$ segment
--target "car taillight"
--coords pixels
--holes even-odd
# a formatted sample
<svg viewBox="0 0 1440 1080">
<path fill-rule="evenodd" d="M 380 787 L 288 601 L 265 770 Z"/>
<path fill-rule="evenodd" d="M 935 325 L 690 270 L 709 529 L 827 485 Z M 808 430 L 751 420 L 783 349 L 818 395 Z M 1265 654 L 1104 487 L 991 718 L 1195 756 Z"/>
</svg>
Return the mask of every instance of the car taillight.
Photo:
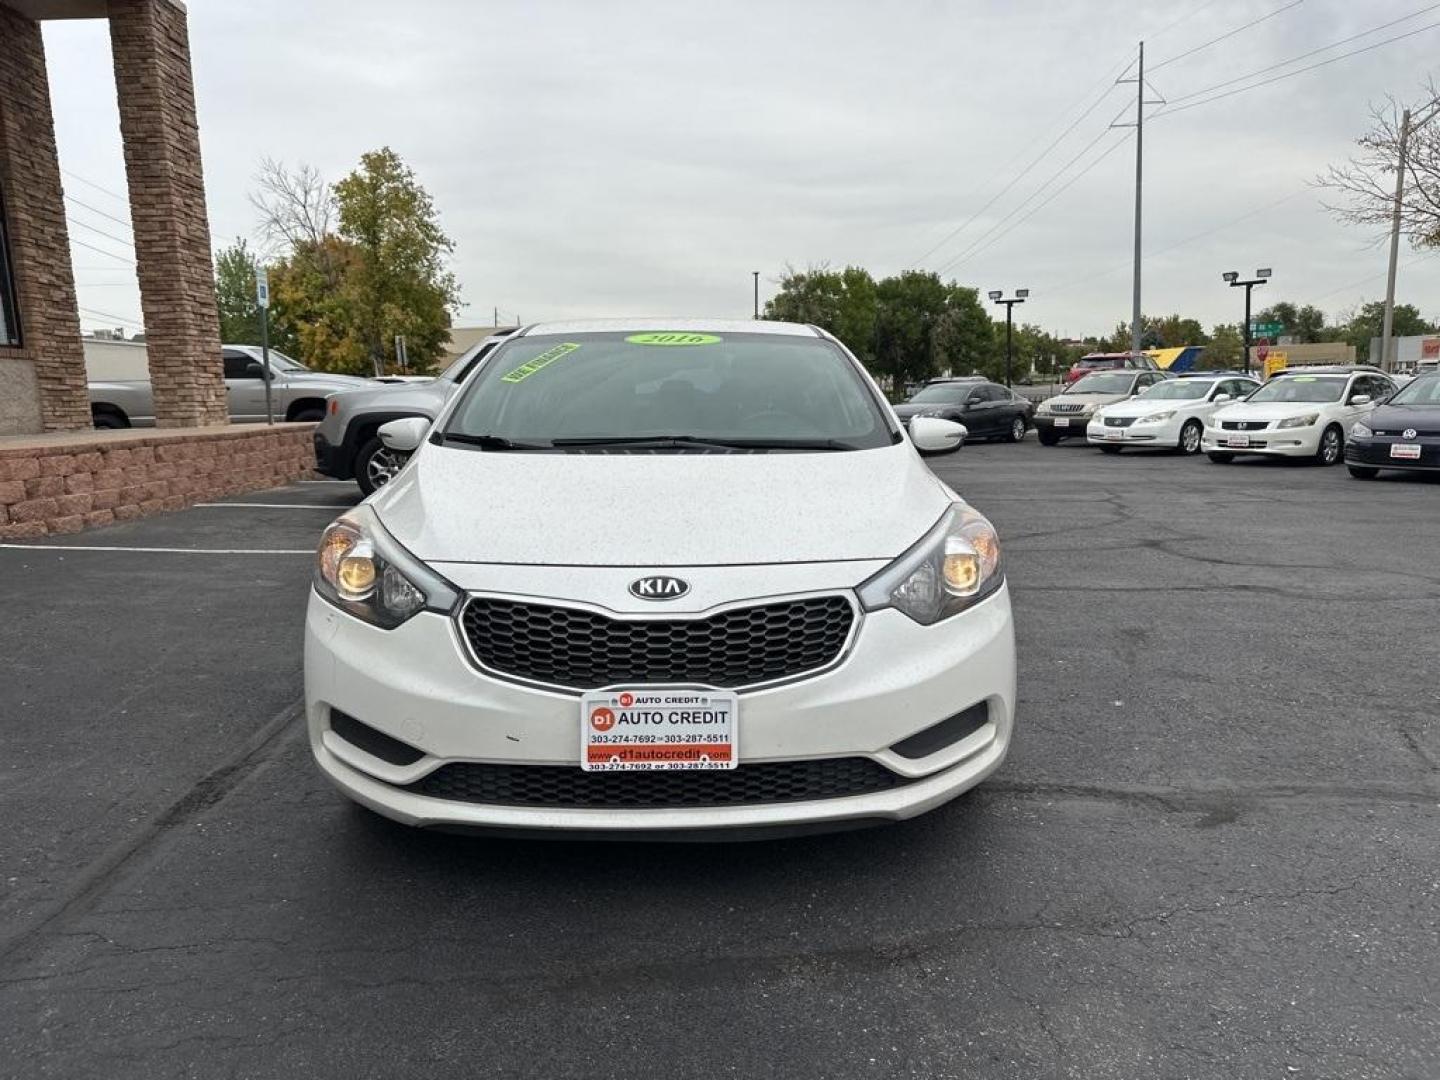
<svg viewBox="0 0 1440 1080">
<path fill-rule="evenodd" d="M 338 413 L 338 402 L 333 400 L 329 402 L 329 411 L 332 415 Z"/>
</svg>

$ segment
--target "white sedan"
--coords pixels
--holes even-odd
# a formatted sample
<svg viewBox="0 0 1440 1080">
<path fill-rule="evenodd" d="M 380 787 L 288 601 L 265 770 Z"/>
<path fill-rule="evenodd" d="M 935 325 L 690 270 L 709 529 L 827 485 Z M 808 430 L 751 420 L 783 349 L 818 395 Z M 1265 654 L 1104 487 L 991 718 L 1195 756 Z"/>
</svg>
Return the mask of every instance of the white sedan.
<svg viewBox="0 0 1440 1080">
<path fill-rule="evenodd" d="M 1338 366 L 1291 369 L 1279 373 L 1244 401 L 1217 409 L 1204 433 L 1203 446 L 1212 462 L 1226 465 L 1238 454 L 1251 454 L 1308 458 L 1321 465 L 1334 465 L 1342 459 L 1345 438 L 1353 422 L 1362 419 L 1395 391 L 1395 385 L 1383 372 L 1373 367 Z"/>
<path fill-rule="evenodd" d="M 907 434 L 864 369 L 836 338 L 810 327 L 770 321 L 544 323 L 516 332 L 489 355 L 434 419 L 406 418 L 385 424 L 380 437 L 409 460 L 388 485 L 327 528 L 320 542 L 305 631 L 306 709 L 316 764 L 345 795 L 411 826 L 679 835 L 837 828 L 912 817 L 959 795 L 998 768 L 1009 745 L 1016 698 L 1013 621 L 997 535 L 989 522 L 935 476 L 915 451 L 953 448 L 964 429 L 944 419 L 915 417 Z"/>
<path fill-rule="evenodd" d="M 1200 452 L 1205 422 L 1223 403 L 1242 399 L 1260 387 L 1259 382 L 1249 377 L 1220 373 L 1185 374 L 1178 378 L 1158 383 L 1134 398 L 1103 407 L 1091 419 L 1086 429 L 1087 441 L 1109 453 L 1117 453 L 1125 447 L 1159 447 L 1177 449 L 1188 455 Z"/>
</svg>

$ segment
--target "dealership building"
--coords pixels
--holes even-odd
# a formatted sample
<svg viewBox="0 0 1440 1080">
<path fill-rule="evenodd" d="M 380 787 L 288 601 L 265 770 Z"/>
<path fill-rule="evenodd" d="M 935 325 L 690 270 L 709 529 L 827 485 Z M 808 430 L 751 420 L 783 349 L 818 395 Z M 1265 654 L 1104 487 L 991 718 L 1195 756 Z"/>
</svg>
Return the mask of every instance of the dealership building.
<svg viewBox="0 0 1440 1080">
<path fill-rule="evenodd" d="M 106 19 L 109 24 L 137 270 L 158 427 L 190 427 L 227 423 L 225 389 L 221 375 L 218 323 L 185 8 L 174 0 L 0 0 L 0 436 L 90 429 L 91 422 L 61 171 L 57 153 L 41 27 L 49 19 Z"/>
</svg>

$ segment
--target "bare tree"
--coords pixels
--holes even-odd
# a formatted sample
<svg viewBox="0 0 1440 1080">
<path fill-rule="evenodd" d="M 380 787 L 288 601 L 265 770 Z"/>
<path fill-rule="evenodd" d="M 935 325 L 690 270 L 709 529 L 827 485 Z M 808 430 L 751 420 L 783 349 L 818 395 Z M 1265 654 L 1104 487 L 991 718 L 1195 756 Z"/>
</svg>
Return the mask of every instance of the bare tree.
<svg viewBox="0 0 1440 1080">
<path fill-rule="evenodd" d="M 313 166 L 301 163 L 293 172 L 280 161 L 267 157 L 262 160 L 255 181 L 258 189 L 249 193 L 249 201 L 260 216 L 258 232 L 264 253 L 271 256 L 278 254 L 288 255 L 298 250 L 315 250 L 332 230 L 334 200 L 330 186 Z"/>
<path fill-rule="evenodd" d="M 1344 164 L 1333 166 L 1315 182 L 1335 196 L 1335 202 L 1325 202 L 1326 209 L 1346 223 L 1377 228 L 1376 243 L 1383 242 L 1392 221 L 1396 170 L 1399 154 L 1403 106 L 1390 96 L 1383 106 L 1372 107 L 1373 128 L 1356 141 L 1360 151 Z M 1412 126 L 1407 145 L 1405 189 L 1401 205 L 1401 231 L 1417 247 L 1440 246 L 1440 126 L 1429 123 L 1418 128 Z M 1440 93 L 1433 81 L 1427 84 L 1427 101 L 1435 101 Z"/>
</svg>

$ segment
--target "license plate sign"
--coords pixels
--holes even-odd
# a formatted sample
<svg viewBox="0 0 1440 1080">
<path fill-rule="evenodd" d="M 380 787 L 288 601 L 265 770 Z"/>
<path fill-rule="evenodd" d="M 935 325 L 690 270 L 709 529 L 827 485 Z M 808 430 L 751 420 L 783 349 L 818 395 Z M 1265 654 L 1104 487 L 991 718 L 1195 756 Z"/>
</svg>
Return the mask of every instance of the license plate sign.
<svg viewBox="0 0 1440 1080">
<path fill-rule="evenodd" d="M 1390 446 L 1390 458 L 1416 460 L 1420 459 L 1422 449 L 1419 444 L 1413 444 L 1395 443 Z"/>
<path fill-rule="evenodd" d="M 737 762 L 737 694 L 721 691 L 638 688 L 590 692 L 581 699 L 581 766 L 586 771 L 681 771 L 734 769 Z"/>
<path fill-rule="evenodd" d="M 1248 448 L 1250 445 L 1250 439 L 1248 435 L 1244 434 L 1228 434 L 1226 437 L 1226 443 L 1227 447 L 1236 448 Z"/>
<path fill-rule="evenodd" d="M 1061 427 L 1070 427 L 1070 418 L 1066 417 L 1057 417 L 1054 421 L 1054 426 L 1058 428 Z"/>
<path fill-rule="evenodd" d="M 1103 434 L 1104 439 L 1111 441 L 1122 441 L 1124 437 L 1124 430 L 1119 428 L 1106 428 Z"/>
</svg>

